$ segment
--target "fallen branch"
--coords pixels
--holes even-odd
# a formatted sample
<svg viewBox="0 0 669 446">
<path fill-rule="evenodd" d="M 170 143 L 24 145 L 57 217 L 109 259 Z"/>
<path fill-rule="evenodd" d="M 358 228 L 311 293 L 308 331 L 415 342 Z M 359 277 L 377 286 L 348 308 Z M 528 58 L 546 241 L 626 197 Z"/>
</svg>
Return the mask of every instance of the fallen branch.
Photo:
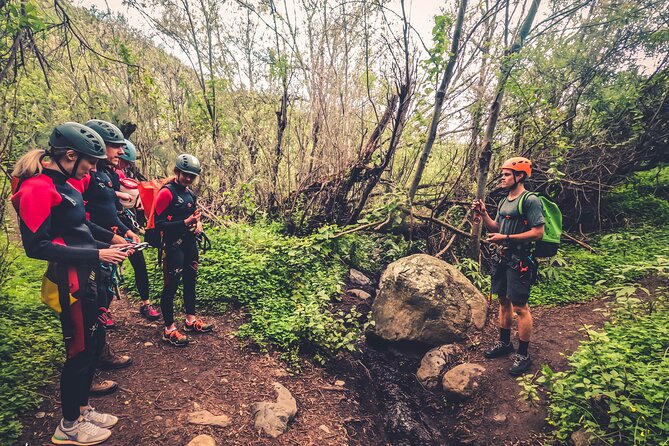
<svg viewBox="0 0 669 446">
<path fill-rule="evenodd" d="M 562 236 L 575 243 L 594 253 L 600 253 L 596 249 L 585 243 L 577 239 L 563 231 Z"/>
<path fill-rule="evenodd" d="M 346 235 L 365 229 L 369 228 L 373 226 L 376 226 L 375 230 L 379 229 L 390 221 L 390 214 L 385 220 L 374 221 L 370 223 L 359 226 L 333 235 L 330 239 L 335 239 L 340 237 Z"/>
<path fill-rule="evenodd" d="M 471 234 L 454 226 L 449 223 L 439 220 L 435 218 L 418 214 L 402 206 L 398 207 L 399 210 L 408 214 L 411 216 L 423 221 L 427 221 L 439 225 L 448 229 L 451 231 L 468 238 L 472 238 Z M 481 243 L 487 244 L 491 243 L 485 240 L 481 240 Z"/>
</svg>

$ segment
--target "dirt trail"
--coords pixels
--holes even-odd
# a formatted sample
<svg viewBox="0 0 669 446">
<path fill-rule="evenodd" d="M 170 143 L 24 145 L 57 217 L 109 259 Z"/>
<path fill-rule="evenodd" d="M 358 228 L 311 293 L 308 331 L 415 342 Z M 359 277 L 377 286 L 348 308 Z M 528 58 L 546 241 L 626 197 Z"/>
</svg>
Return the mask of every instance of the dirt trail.
<svg viewBox="0 0 669 446">
<path fill-rule="evenodd" d="M 133 366 L 124 370 L 101 373 L 101 377 L 117 380 L 121 388 L 116 394 L 91 400 L 95 407 L 120 416 L 121 420 L 106 445 L 185 445 L 198 434 L 205 433 L 214 437 L 219 445 L 354 445 L 418 444 L 385 437 L 384 412 L 388 409 L 378 404 L 389 389 L 400 393 L 406 407 L 419 412 L 415 416 L 432 436 L 431 445 L 539 445 L 547 427 L 545 401 L 532 409 L 518 398 L 519 386 L 506 372 L 512 359 L 485 360 L 481 351 L 497 338 L 494 311 L 484 331 L 470 342 L 462 360 L 484 364 L 487 369 L 480 391 L 474 399 L 464 402 L 448 402 L 438 391 L 430 392 L 420 386 L 414 377 L 421 355 L 402 356 L 395 351 L 381 351 L 366 347 L 362 355 L 341 357 L 324 369 L 307 365 L 300 375 L 290 376 L 277 354 L 260 352 L 241 343 L 233 334 L 243 317 L 236 311 L 207 319 L 217 324 L 214 334 L 194 336 L 190 347 L 179 349 L 159 341 L 159 324 L 146 322 L 137 313 L 136 305 L 124 299 L 111 305 L 119 327 L 111 332 L 112 347 L 135 358 Z M 584 335 L 582 325 L 600 326 L 603 321 L 601 300 L 557 308 L 534 309 L 535 333 L 530 349 L 536 372 L 544 362 L 556 371 L 567 368 L 565 355 L 575 350 Z M 275 380 L 285 385 L 297 400 L 299 412 L 287 433 L 276 439 L 270 439 L 255 433 L 251 403 L 275 398 L 272 384 Z M 60 415 L 57 403 L 58 385 L 52 384 L 44 392 L 48 397 L 37 412 L 24 417 L 24 434 L 19 444 L 38 445 L 47 444 Z M 229 416 L 233 424 L 224 428 L 191 425 L 186 422 L 187 414 L 200 409 Z M 342 387 L 334 384 L 339 380 L 346 382 Z"/>
<path fill-rule="evenodd" d="M 276 354 L 263 353 L 246 347 L 232 335 L 242 319 L 238 312 L 206 319 L 216 324 L 215 333 L 193 336 L 189 347 L 176 348 L 159 340 L 159 325 L 145 321 L 139 315 L 135 304 L 124 300 L 112 302 L 111 309 L 119 327 L 110 332 L 111 345 L 116 351 L 133 356 L 134 364 L 127 369 L 100 373 L 101 378 L 116 380 L 121 388 L 114 394 L 90 400 L 97 409 L 120 416 L 120 421 L 105 445 L 185 445 L 198 434 L 210 434 L 221 445 L 325 445 L 375 444 L 370 427 L 374 423 L 362 413 L 352 390 L 334 383 L 341 378 L 320 368 L 308 366 L 298 376 L 290 376 Z M 250 405 L 258 401 L 276 399 L 272 385 L 274 381 L 282 383 L 296 397 L 299 413 L 287 432 L 275 440 L 266 438 L 255 433 Z M 54 383 L 43 392 L 50 396 L 36 413 L 24 418 L 24 434 L 19 444 L 38 445 L 47 444 L 60 417 L 58 402 L 58 387 Z M 230 426 L 222 428 L 187 424 L 188 413 L 203 409 L 216 415 L 227 414 L 232 422 Z"/>
</svg>

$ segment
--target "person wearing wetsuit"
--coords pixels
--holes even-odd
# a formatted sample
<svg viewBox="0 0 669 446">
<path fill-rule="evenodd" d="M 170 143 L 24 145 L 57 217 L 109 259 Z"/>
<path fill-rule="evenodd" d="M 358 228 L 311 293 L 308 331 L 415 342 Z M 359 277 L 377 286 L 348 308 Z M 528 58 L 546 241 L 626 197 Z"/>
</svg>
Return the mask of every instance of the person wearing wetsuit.
<svg viewBox="0 0 669 446">
<path fill-rule="evenodd" d="M 198 264 L 198 249 L 196 236 L 202 232 L 202 226 L 195 196 L 189 187 L 201 172 L 201 167 L 198 159 L 188 154 L 182 154 L 177 157 L 174 170 L 175 178 L 162 187 L 156 197 L 154 210 L 155 228 L 162 233 L 162 255 L 164 282 L 161 298 L 161 306 L 165 327 L 162 339 L 176 346 L 187 346 L 190 340 L 178 330 L 174 322 L 174 298 L 179 282 L 183 277 L 183 293 L 186 315 L 184 331 L 190 333 L 200 333 L 211 332 L 213 327 L 195 316 L 196 284 L 196 276 Z"/>
<path fill-rule="evenodd" d="M 88 120 L 86 125 L 100 135 L 105 143 L 106 159 L 102 160 L 90 173 L 79 180 L 70 179 L 70 184 L 82 194 L 89 219 L 94 223 L 101 227 L 135 243 L 140 241 L 139 237 L 135 234 L 120 221 L 117 211 L 122 207 L 116 195 L 113 183 L 113 166 L 118 163 L 118 156 L 123 153 L 124 137 L 119 128 L 108 122 L 100 120 Z M 106 328 L 110 329 L 116 326 L 109 310 L 109 306 L 114 296 L 112 289 L 112 265 L 102 263 L 101 272 L 98 278 L 99 292 L 106 296 L 106 311 L 102 317 Z M 116 355 L 107 342 L 99 363 L 99 368 L 110 370 L 128 367 L 132 364 L 132 358 L 126 355 Z"/>
<path fill-rule="evenodd" d="M 115 248 L 109 248 L 109 243 L 114 241 L 113 234 L 87 221 L 82 195 L 67 183 L 68 178 L 80 179 L 92 169 L 98 160 L 105 158 L 104 142 L 93 130 L 80 124 L 69 122 L 57 126 L 49 137 L 49 150 L 32 150 L 18 160 L 12 175 L 19 180 L 12 197 L 12 203 L 18 214 L 22 242 L 27 256 L 48 261 L 49 265 L 43 281 L 42 300 L 59 313 L 67 355 L 60 381 L 62 419 L 52 438 L 54 444 L 91 445 L 101 443 L 111 436 L 110 428 L 119 420 L 115 416 L 98 412 L 88 404 L 89 391 L 96 368 L 96 362 L 105 342 L 105 330 L 99 321 L 101 303 L 96 280 L 101 262 L 121 263 L 128 253 Z M 47 155 L 51 160 L 43 165 L 42 160 Z"/>
<path fill-rule="evenodd" d="M 138 251 L 129 257 L 130 262 L 135 272 L 135 284 L 142 302 L 139 309 L 140 314 L 148 320 L 153 321 L 159 319 L 159 314 L 157 310 L 150 300 L 150 296 L 149 279 L 144 256 L 142 251 Z M 120 200 L 132 200 L 129 194 L 120 191 L 121 183 L 126 177 L 126 170 L 131 171 L 130 167 L 137 161 L 137 152 L 133 143 L 125 138 L 124 143 L 123 154 L 119 155 L 119 160 L 117 165 L 112 173 L 112 183 Z M 135 208 L 131 209 L 123 209 L 119 215 L 121 222 L 134 231 L 139 231 L 140 229 Z"/>
</svg>

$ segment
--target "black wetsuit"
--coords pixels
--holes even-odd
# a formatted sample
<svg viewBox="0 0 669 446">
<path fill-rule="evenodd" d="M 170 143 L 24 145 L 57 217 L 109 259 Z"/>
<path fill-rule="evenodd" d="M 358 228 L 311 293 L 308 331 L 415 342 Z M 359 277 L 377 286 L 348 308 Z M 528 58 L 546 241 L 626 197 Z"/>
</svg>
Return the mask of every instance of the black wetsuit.
<svg viewBox="0 0 669 446">
<path fill-rule="evenodd" d="M 98 322 L 99 307 L 103 306 L 97 291 L 96 278 L 99 268 L 99 249 L 110 245 L 97 241 L 110 242 L 113 234 L 88 221 L 81 194 L 67 183 L 67 177 L 55 170 L 45 169 L 42 174 L 24 180 L 12 198 L 12 202 L 19 216 L 21 237 L 25 251 L 29 257 L 47 260 L 49 264 L 43 285 L 43 294 L 56 289 L 58 306 L 67 354 L 61 377 L 61 402 L 64 419 L 72 421 L 79 417 L 80 407 L 88 404 L 88 396 L 97 360 L 105 342 L 104 328 Z"/>
<path fill-rule="evenodd" d="M 162 232 L 162 243 L 164 284 L 161 296 L 161 308 L 165 324 L 168 328 L 174 321 L 174 296 L 180 281 L 183 276 L 183 294 L 186 314 L 195 314 L 195 303 L 196 295 L 195 290 L 198 261 L 198 250 L 195 236 L 186 225 L 184 220 L 189 217 L 195 212 L 197 203 L 194 194 L 187 188 L 180 185 L 175 181 L 171 181 L 160 190 L 156 198 L 155 209 L 155 227 Z"/>
<path fill-rule="evenodd" d="M 118 212 L 122 207 L 114 189 L 113 176 L 113 170 L 107 163 L 100 163 L 95 171 L 92 171 L 81 180 L 70 179 L 69 183 L 81 193 L 85 202 L 86 211 L 91 221 L 105 229 L 122 236 L 128 232 L 129 228 L 120 221 Z M 105 295 L 107 309 L 114 296 L 114 290 L 112 282 L 113 268 L 111 264 L 102 263 L 98 280 L 99 292 Z"/>
</svg>

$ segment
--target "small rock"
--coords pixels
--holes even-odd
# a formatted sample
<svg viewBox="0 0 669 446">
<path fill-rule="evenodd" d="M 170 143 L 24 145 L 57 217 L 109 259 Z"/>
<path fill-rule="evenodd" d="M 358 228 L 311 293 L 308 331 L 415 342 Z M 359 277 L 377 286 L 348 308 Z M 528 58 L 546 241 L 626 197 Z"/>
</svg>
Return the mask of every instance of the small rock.
<svg viewBox="0 0 669 446">
<path fill-rule="evenodd" d="M 433 349 L 427 352 L 421 361 L 420 366 L 416 374 L 418 380 L 426 389 L 433 389 L 437 387 L 442 373 L 448 364 L 453 362 L 456 356 L 460 353 L 460 349 L 455 345 L 447 344 Z"/>
<path fill-rule="evenodd" d="M 275 382 L 274 387 L 277 393 L 277 401 L 273 402 L 265 401 L 254 403 L 252 408 L 255 418 L 255 428 L 259 431 L 263 431 L 271 437 L 276 438 L 287 430 L 288 422 L 293 419 L 297 412 L 297 405 L 295 399 L 287 389 L 279 383 Z"/>
<path fill-rule="evenodd" d="M 44 418 L 46 415 L 46 413 L 44 412 L 38 412 L 35 414 L 35 418 L 40 419 Z"/>
<path fill-rule="evenodd" d="M 211 436 L 203 434 L 201 434 L 192 439 L 187 445 L 188 446 L 216 446 L 216 444 L 215 440 Z"/>
<path fill-rule="evenodd" d="M 574 446 L 599 446 L 605 443 L 599 441 L 593 434 L 585 429 L 581 429 L 571 434 L 571 440 Z"/>
<path fill-rule="evenodd" d="M 478 389 L 481 375 L 485 372 L 485 368 L 481 365 L 468 363 L 459 365 L 450 370 L 444 374 L 442 382 L 443 390 L 452 397 L 457 398 L 467 398 L 472 396 Z"/>
<path fill-rule="evenodd" d="M 148 341 L 144 343 L 144 346 L 149 347 L 155 345 L 151 342 L 148 342 Z"/>
<path fill-rule="evenodd" d="M 351 282 L 357 285 L 362 286 L 367 286 L 372 284 L 371 280 L 365 276 L 362 272 L 359 271 L 351 268 L 349 273 Z"/>
<path fill-rule="evenodd" d="M 188 383 L 190 381 L 188 379 L 184 378 L 182 378 L 182 380 L 184 383 Z"/>
<path fill-rule="evenodd" d="M 324 425 L 320 425 L 319 428 L 322 431 L 327 434 L 330 434 L 331 432 L 331 431 L 328 427 Z"/>
<path fill-rule="evenodd" d="M 334 383 L 335 386 L 342 387 L 345 385 L 345 381 L 341 380 L 336 380 Z"/>
<path fill-rule="evenodd" d="M 217 416 L 206 410 L 191 412 L 188 416 L 188 422 L 192 424 L 209 425 L 223 427 L 229 426 L 231 422 L 229 417 L 225 415 Z"/>
<path fill-rule="evenodd" d="M 370 298 L 371 296 L 372 295 L 368 293 L 363 290 L 357 289 L 351 289 L 347 291 L 348 294 L 352 296 L 362 300 L 366 300 Z"/>
<path fill-rule="evenodd" d="M 506 423 L 507 421 L 507 416 L 504 414 L 496 414 L 495 416 L 494 414 L 493 420 L 498 423 Z"/>
<path fill-rule="evenodd" d="M 154 420 L 156 421 L 160 421 L 164 418 L 158 415 L 154 417 Z"/>
<path fill-rule="evenodd" d="M 193 407 L 195 410 L 199 410 L 201 407 L 199 403 L 195 402 L 193 402 Z"/>
<path fill-rule="evenodd" d="M 289 375 L 287 371 L 281 368 L 277 368 L 272 371 L 273 376 L 278 377 L 286 377 Z"/>
<path fill-rule="evenodd" d="M 229 383 L 229 380 L 226 378 L 222 378 L 221 381 L 221 383 Z"/>
</svg>

